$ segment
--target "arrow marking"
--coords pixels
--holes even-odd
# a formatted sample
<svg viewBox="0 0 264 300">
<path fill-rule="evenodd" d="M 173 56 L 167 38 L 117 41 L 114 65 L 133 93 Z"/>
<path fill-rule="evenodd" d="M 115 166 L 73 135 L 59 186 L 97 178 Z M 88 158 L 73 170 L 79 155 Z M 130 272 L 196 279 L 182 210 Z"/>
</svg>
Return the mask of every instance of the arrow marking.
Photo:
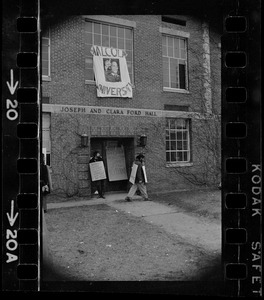
<svg viewBox="0 0 264 300">
<path fill-rule="evenodd" d="M 5 213 L 7 214 L 8 221 L 9 219 L 10 226 L 13 226 L 15 222 L 17 217 L 18 217 L 18 213 L 17 212 L 14 217 L 14 213 L 14 200 L 12 200 L 11 203 L 11 212 L 9 216 L 9 213 Z"/>
<path fill-rule="evenodd" d="M 12 95 L 13 95 L 17 87 L 18 83 L 18 81 L 15 82 L 15 84 L 14 84 L 14 80 L 13 69 L 11 69 L 10 72 L 10 84 L 7 80 L 6 82 L 11 94 Z"/>
</svg>

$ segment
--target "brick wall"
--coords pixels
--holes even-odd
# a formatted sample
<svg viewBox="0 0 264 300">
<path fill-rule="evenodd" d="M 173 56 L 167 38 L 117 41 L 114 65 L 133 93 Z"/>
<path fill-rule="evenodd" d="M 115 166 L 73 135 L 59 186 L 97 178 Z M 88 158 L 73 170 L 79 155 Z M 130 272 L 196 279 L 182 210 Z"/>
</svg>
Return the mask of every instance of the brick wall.
<svg viewBox="0 0 264 300">
<path fill-rule="evenodd" d="M 51 81 L 43 82 L 43 94 L 50 95 L 50 104 L 86 105 L 158 109 L 162 110 L 165 104 L 188 106 L 190 111 L 202 111 L 204 107 L 204 95 L 202 59 L 202 21 L 185 16 L 186 26 L 162 23 L 160 15 L 133 15 L 125 16 L 119 15 L 118 18 L 135 21 L 134 36 L 134 86 L 132 99 L 110 98 L 97 98 L 95 84 L 85 84 L 84 72 L 85 64 L 84 37 L 84 19 L 80 16 L 76 16 L 57 24 L 50 28 L 51 44 Z M 156 118 L 84 115 L 74 114 L 51 114 L 51 145 L 52 151 L 51 160 L 53 171 L 54 186 L 57 191 L 65 192 L 69 195 L 90 193 L 90 187 L 86 182 L 88 174 L 87 166 L 84 162 L 90 154 L 90 146 L 84 149 L 80 148 L 80 134 L 87 133 L 89 137 L 98 136 L 108 128 L 118 128 L 116 136 L 132 136 L 136 137 L 142 128 L 147 128 L 148 144 L 146 149 L 148 178 L 149 178 L 149 191 L 189 188 L 193 186 L 175 171 L 175 168 L 166 168 L 164 134 L 161 130 L 164 126 L 163 120 Z M 162 85 L 162 41 L 159 29 L 161 26 L 190 33 L 190 37 L 188 41 L 188 63 L 189 93 L 164 92 Z M 220 88 L 221 78 L 219 36 L 213 32 L 209 32 L 212 37 L 211 54 L 211 66 L 213 70 L 212 92 L 213 106 L 219 113 L 220 107 Z M 194 136 L 192 140 L 193 158 L 193 166 L 184 168 L 195 172 L 196 165 L 200 158 L 195 150 L 196 140 Z M 193 129 L 197 126 L 195 122 L 192 122 Z"/>
<path fill-rule="evenodd" d="M 186 16 L 187 26 L 181 26 L 161 22 L 161 16 L 153 15 L 137 15 L 133 16 L 118 16 L 118 18 L 132 20 L 136 22 L 136 27 L 134 30 L 134 69 L 135 85 L 132 99 L 106 98 L 96 98 L 96 88 L 94 84 L 85 84 L 84 77 L 84 62 L 85 58 L 84 47 L 84 20 L 79 16 L 70 18 L 66 21 L 62 22 L 51 28 L 51 82 L 43 82 L 43 91 L 47 94 L 51 94 L 51 103 L 62 104 L 91 105 L 106 106 L 163 109 L 164 104 L 189 105 L 192 111 L 199 111 L 201 107 L 203 92 L 202 76 L 202 25 L 201 21 Z M 188 41 L 189 87 L 189 94 L 166 92 L 162 91 L 162 55 L 160 26 L 191 33 Z M 218 44 L 219 37 L 212 32 L 212 43 L 211 48 L 212 58 L 211 63 L 217 80 L 213 84 L 215 95 L 214 102 L 219 103 L 219 88 L 220 62 Z"/>
</svg>

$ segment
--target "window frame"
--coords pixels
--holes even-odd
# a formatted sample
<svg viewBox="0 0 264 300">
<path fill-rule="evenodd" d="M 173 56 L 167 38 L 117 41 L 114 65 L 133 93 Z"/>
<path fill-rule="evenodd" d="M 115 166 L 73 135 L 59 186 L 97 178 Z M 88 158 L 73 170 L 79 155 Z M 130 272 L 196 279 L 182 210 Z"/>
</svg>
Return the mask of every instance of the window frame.
<svg viewBox="0 0 264 300">
<path fill-rule="evenodd" d="M 109 33 L 108 35 L 110 40 L 110 27 L 113 26 L 118 28 L 127 29 L 131 30 L 131 34 L 132 36 L 131 41 L 132 45 L 131 50 L 132 48 L 132 53 L 131 57 L 132 69 L 131 67 L 132 72 L 131 74 L 129 73 L 132 86 L 134 87 L 135 80 L 134 59 L 134 29 L 135 27 L 134 22 L 124 22 L 129 24 L 122 24 L 120 19 L 108 17 L 106 19 L 102 18 L 94 18 L 84 17 L 84 23 L 88 22 L 100 24 L 100 26 L 107 25 L 109 29 L 108 31 Z M 93 80 L 89 79 L 86 79 L 86 75 L 85 78 L 85 84 L 95 85 L 96 84 L 95 77 Z M 86 50 L 86 43 L 87 45 L 86 40 L 84 40 L 85 48 Z M 101 38 L 101 45 L 102 43 L 102 38 L 103 34 L 100 34 Z M 118 41 L 118 32 L 116 38 Z M 86 60 L 87 56 L 85 53 L 85 58 Z M 84 34 L 86 32 L 85 28 L 84 30 Z M 94 29 L 92 33 L 94 36 Z"/>
<path fill-rule="evenodd" d="M 41 75 L 42 75 L 42 80 L 45 81 L 51 81 L 51 45 L 50 32 L 48 29 L 48 33 L 47 36 L 41 36 L 41 42 L 43 45 L 43 39 L 49 40 L 48 41 L 48 75 L 43 75 L 43 71 Z M 41 63 L 43 66 L 42 60 L 42 56 L 41 59 Z"/>
<path fill-rule="evenodd" d="M 192 160 L 191 147 L 191 119 L 189 118 L 184 118 L 166 117 L 165 136 L 165 155 L 166 167 L 177 167 L 192 166 L 193 164 Z M 175 129 L 172 129 L 175 133 L 176 138 L 173 140 L 170 139 L 171 128 L 167 128 L 167 122 L 170 122 L 172 119 L 175 123 L 176 126 L 176 121 L 180 120 L 187 121 L 187 128 L 184 130 L 179 130 L 175 125 Z M 182 153 L 186 152 L 187 154 L 187 160 L 185 161 L 180 160 L 178 161 L 167 161 L 167 154 L 169 151 L 169 153 L 174 152 L 177 159 L 177 151 L 178 153 Z M 186 132 L 187 134 L 187 140 L 186 138 L 187 144 L 187 150 L 181 149 L 183 150 L 177 150 L 177 142 L 179 142 L 183 143 L 184 139 L 178 140 L 177 137 L 177 133 L 179 133 L 180 132 Z M 167 149 L 166 145 L 168 141 L 169 142 L 169 146 L 171 141 L 175 141 L 176 146 L 175 151 L 170 148 L 168 151 Z M 167 139 L 167 130 L 169 138 Z"/>
<path fill-rule="evenodd" d="M 189 34 L 187 33 L 182 33 L 179 31 L 169 30 L 165 30 L 161 28 L 162 29 L 160 29 L 162 41 L 164 37 L 169 38 L 184 40 L 185 44 L 185 49 L 186 57 L 185 59 L 179 58 L 177 58 L 173 56 L 165 56 L 162 50 L 162 62 L 164 58 L 165 57 L 170 59 L 171 58 L 179 60 L 184 60 L 185 62 L 185 89 L 181 88 L 177 87 L 178 88 L 166 87 L 164 85 L 164 81 L 162 82 L 163 90 L 164 91 L 168 92 L 189 93 L 189 69 L 188 48 L 188 44 Z M 180 74 L 179 74 L 178 75 L 178 82 L 180 86 Z M 164 77 L 164 73 L 163 64 L 162 66 L 162 71 Z M 170 70 L 169 72 L 169 80 L 171 79 Z M 179 73 L 179 67 L 178 68 L 178 73 Z M 169 62 L 169 66 L 170 68 L 170 64 Z M 180 65 L 178 62 L 178 66 Z M 162 46 L 163 48 L 163 43 Z"/>
</svg>

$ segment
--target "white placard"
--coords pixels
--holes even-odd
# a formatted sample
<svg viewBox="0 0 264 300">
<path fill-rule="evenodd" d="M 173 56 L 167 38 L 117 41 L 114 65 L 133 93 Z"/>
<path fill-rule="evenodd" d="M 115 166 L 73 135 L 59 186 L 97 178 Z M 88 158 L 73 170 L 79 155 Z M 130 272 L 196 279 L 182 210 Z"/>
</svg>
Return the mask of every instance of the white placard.
<svg viewBox="0 0 264 300">
<path fill-rule="evenodd" d="M 93 162 L 89 164 L 91 173 L 92 181 L 96 181 L 106 179 L 106 175 L 104 166 L 103 161 L 99 161 L 97 162 Z"/>
<path fill-rule="evenodd" d="M 137 173 L 138 165 L 134 163 L 132 167 L 132 169 L 129 181 L 133 184 L 135 183 L 136 173 Z"/>
<path fill-rule="evenodd" d="M 143 164 L 142 168 L 144 176 L 145 182 L 146 183 L 147 183 L 147 179 L 146 170 L 145 166 Z"/>
<path fill-rule="evenodd" d="M 125 156 L 123 147 L 111 147 L 106 149 L 107 164 L 108 174 L 109 181 L 115 181 L 124 180 L 128 179 L 127 174 L 125 159 Z"/>
</svg>

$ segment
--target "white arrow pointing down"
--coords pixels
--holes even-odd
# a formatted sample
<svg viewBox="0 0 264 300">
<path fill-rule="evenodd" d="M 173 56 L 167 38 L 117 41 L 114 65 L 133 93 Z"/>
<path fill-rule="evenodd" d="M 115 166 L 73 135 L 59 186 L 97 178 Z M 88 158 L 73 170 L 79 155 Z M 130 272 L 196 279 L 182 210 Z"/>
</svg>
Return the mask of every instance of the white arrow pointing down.
<svg viewBox="0 0 264 300">
<path fill-rule="evenodd" d="M 18 217 L 18 213 L 17 212 L 14 217 L 14 213 L 14 200 L 12 200 L 11 203 L 11 212 L 9 216 L 9 213 L 5 213 L 7 214 L 8 221 L 9 219 L 10 226 L 13 226 L 15 222 L 17 217 Z"/>
<path fill-rule="evenodd" d="M 13 69 L 11 69 L 10 72 L 10 84 L 7 80 L 6 82 L 11 94 L 12 95 L 13 95 L 17 87 L 18 83 L 18 81 L 15 82 L 15 84 L 14 84 L 14 80 Z"/>
</svg>

